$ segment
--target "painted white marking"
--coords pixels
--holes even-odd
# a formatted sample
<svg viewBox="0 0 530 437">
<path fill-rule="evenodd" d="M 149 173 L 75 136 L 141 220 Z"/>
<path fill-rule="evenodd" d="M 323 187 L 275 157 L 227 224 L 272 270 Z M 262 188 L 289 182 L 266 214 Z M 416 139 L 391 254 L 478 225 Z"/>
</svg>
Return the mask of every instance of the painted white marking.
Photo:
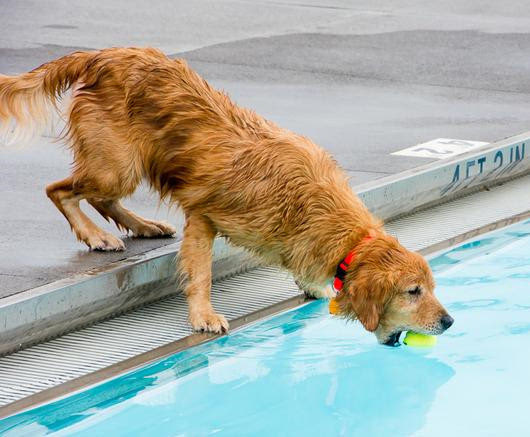
<svg viewBox="0 0 530 437">
<path fill-rule="evenodd" d="M 438 138 L 425 143 L 422 143 L 390 154 L 394 155 L 407 156 L 427 158 L 442 159 L 455 156 L 488 144 L 487 142 L 463 140 L 456 139 Z"/>
</svg>

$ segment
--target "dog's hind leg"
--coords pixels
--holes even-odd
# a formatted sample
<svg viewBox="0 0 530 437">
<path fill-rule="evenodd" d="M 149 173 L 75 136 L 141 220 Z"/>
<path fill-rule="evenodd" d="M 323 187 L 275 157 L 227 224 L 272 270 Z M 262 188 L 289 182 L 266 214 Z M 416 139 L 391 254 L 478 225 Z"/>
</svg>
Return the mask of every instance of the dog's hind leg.
<svg viewBox="0 0 530 437">
<path fill-rule="evenodd" d="M 145 219 L 124 207 L 119 200 L 100 200 L 92 198 L 87 200 L 103 217 L 112 219 L 120 230 L 130 230 L 135 237 L 163 237 L 172 236 L 176 233 L 176 229 L 169 224 L 164 222 Z"/>
<path fill-rule="evenodd" d="M 185 291 L 189 308 L 189 320 L 194 330 L 220 333 L 228 330 L 228 323 L 224 316 L 216 313 L 211 303 L 210 295 L 212 276 L 212 248 L 216 232 L 211 222 L 205 217 L 198 215 L 187 215 L 183 239 L 180 252 L 180 267 L 187 280 Z"/>
<path fill-rule="evenodd" d="M 79 206 L 79 202 L 86 197 L 81 190 L 76 190 L 73 177 L 70 177 L 47 186 L 46 191 L 48 196 L 65 217 L 79 240 L 85 242 L 89 248 L 93 250 L 112 251 L 119 251 L 125 248 L 124 243 L 118 238 L 95 225 L 81 210 Z"/>
</svg>

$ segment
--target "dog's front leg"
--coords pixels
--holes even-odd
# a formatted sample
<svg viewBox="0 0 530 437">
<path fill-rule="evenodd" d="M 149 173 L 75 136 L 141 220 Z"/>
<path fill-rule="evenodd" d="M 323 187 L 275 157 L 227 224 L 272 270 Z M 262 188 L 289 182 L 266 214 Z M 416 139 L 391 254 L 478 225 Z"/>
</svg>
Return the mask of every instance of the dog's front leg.
<svg viewBox="0 0 530 437">
<path fill-rule="evenodd" d="M 197 215 L 188 215 L 186 221 L 183 240 L 181 247 L 181 257 L 180 266 L 187 279 L 185 291 L 189 308 L 189 319 L 194 330 L 219 333 L 228 331 L 228 323 L 225 317 L 215 312 L 210 300 L 212 257 L 212 251 L 213 243 L 216 233 L 211 223 L 207 218 Z"/>
</svg>

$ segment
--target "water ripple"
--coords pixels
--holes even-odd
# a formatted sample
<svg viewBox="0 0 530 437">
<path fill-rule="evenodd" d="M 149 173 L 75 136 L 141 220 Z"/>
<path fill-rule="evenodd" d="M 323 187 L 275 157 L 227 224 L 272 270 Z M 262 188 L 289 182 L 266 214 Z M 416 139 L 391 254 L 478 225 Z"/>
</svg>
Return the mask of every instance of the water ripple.
<svg viewBox="0 0 530 437">
<path fill-rule="evenodd" d="M 504 302 L 503 300 L 499 299 L 474 299 L 476 300 L 464 301 L 460 301 L 454 302 L 448 305 L 448 309 L 456 311 L 475 309 L 480 308 L 484 308 L 497 306 Z"/>
</svg>

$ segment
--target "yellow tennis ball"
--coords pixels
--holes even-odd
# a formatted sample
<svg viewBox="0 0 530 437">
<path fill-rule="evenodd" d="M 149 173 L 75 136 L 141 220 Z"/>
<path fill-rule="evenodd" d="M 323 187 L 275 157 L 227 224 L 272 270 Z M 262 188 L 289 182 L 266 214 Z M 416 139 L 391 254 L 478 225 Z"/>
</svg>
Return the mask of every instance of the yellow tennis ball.
<svg viewBox="0 0 530 437">
<path fill-rule="evenodd" d="M 335 298 L 331 298 L 329 304 L 329 312 L 334 315 L 339 314 L 340 309 L 338 303 Z"/>
<path fill-rule="evenodd" d="M 408 331 L 404 339 L 403 338 L 403 343 L 409 346 L 416 347 L 431 347 L 435 345 L 437 341 L 436 336 L 427 335 L 418 333 L 412 331 Z"/>
</svg>

